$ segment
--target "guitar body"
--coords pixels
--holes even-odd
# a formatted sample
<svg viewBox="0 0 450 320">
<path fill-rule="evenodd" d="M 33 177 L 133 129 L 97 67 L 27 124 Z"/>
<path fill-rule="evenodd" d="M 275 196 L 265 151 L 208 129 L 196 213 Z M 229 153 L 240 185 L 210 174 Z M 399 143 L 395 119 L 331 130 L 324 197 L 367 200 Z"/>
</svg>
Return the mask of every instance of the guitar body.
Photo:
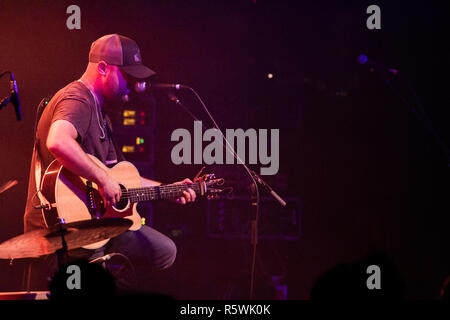
<svg viewBox="0 0 450 320">
<path fill-rule="evenodd" d="M 64 219 L 65 223 L 73 222 L 92 219 L 111 218 L 125 218 L 130 219 L 133 223 L 129 230 L 138 230 L 141 226 L 141 218 L 136 209 L 137 203 L 132 203 L 126 200 L 120 202 L 114 206 L 104 207 L 103 201 L 96 184 L 89 182 L 85 179 L 74 174 L 65 168 L 55 160 L 50 164 L 45 173 L 43 178 L 41 187 L 42 193 L 51 204 L 51 209 L 42 209 L 43 218 L 48 227 L 57 223 L 58 219 Z M 122 189 L 122 193 L 126 193 L 128 188 L 141 188 L 141 182 L 139 173 L 134 165 L 126 161 L 120 162 L 112 168 L 107 167 L 95 157 L 89 156 L 98 166 L 102 168 L 113 178 L 120 183 Z M 82 248 L 93 249 L 99 248 L 107 243 L 110 239 L 105 240 L 85 246 Z"/>
</svg>

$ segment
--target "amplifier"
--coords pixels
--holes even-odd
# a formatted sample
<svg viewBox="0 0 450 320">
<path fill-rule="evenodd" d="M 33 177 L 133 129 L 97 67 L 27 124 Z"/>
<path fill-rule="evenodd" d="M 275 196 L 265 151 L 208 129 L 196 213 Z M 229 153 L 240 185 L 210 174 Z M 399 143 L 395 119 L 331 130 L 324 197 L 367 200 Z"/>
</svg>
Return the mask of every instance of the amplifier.
<svg viewBox="0 0 450 320">
<path fill-rule="evenodd" d="M 234 197 L 208 201 L 208 219 L 207 223 L 208 229 L 208 237 L 215 238 L 235 238 L 248 239 L 250 234 L 250 225 L 252 214 L 251 198 L 245 197 Z M 260 239 L 285 240 L 299 240 L 301 233 L 301 201 L 297 198 L 283 198 L 288 204 L 283 208 L 275 199 L 265 197 L 260 199 L 259 218 L 258 235 Z"/>
</svg>

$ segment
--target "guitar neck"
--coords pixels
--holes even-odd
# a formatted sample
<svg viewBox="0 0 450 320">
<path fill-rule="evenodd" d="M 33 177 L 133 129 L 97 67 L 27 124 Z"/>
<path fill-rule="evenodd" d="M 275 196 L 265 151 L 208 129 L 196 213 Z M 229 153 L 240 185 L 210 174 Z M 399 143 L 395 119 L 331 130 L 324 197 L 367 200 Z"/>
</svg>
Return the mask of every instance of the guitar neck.
<svg viewBox="0 0 450 320">
<path fill-rule="evenodd" d="M 138 188 L 132 188 L 128 189 L 128 197 L 132 203 L 144 201 L 148 201 L 164 199 L 172 199 L 184 196 L 183 195 L 183 192 L 190 188 L 194 190 L 198 195 L 200 191 L 200 186 L 198 182 L 193 184 L 173 184 L 157 186 Z"/>
</svg>

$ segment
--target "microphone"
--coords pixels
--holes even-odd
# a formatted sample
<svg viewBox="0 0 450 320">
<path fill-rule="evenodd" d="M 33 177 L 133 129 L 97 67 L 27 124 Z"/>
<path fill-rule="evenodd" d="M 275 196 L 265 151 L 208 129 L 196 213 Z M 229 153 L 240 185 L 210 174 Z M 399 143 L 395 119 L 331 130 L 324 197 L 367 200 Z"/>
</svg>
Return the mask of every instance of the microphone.
<svg viewBox="0 0 450 320">
<path fill-rule="evenodd" d="M 10 87 L 11 91 L 10 102 L 12 102 L 14 106 L 17 120 L 22 120 L 22 116 L 21 112 L 20 101 L 18 93 L 17 83 L 16 82 L 13 74 L 11 71 L 10 76 Z"/>
<path fill-rule="evenodd" d="M 173 89 L 177 90 L 184 89 L 189 89 L 189 87 L 181 84 L 150 84 L 149 82 L 148 87 L 158 89 Z M 134 91 L 138 93 L 142 93 L 147 90 L 147 84 L 146 80 L 141 82 L 137 81 L 134 86 Z M 127 94 L 121 96 L 123 102 L 129 102 L 129 97 L 127 92 Z M 179 99 L 177 103 L 178 105 L 179 103 Z"/>
<path fill-rule="evenodd" d="M 363 65 L 366 64 L 373 67 L 379 68 L 388 72 L 396 76 L 399 72 L 398 69 L 390 68 L 386 67 L 386 66 L 375 61 L 369 58 L 364 54 L 360 54 L 357 58 L 358 63 Z"/>
<path fill-rule="evenodd" d="M 153 88 L 169 89 L 173 89 L 177 90 L 189 88 L 187 86 L 180 84 L 151 84 L 150 87 Z"/>
<path fill-rule="evenodd" d="M 134 88 L 134 90 L 138 93 L 144 92 L 146 89 L 146 83 L 145 81 L 143 82 L 136 82 Z"/>
<path fill-rule="evenodd" d="M 134 91 L 138 93 L 141 93 L 145 91 L 146 89 L 146 82 L 144 81 L 142 82 L 136 82 L 134 86 Z M 129 102 L 129 92 L 121 96 L 123 102 Z"/>
<path fill-rule="evenodd" d="M 151 84 L 144 81 L 145 82 L 136 82 L 134 86 L 134 90 L 139 93 L 143 92 L 147 89 L 147 85 L 151 90 L 152 88 L 159 89 L 173 89 L 178 90 L 186 88 L 188 88 L 187 86 L 180 84 Z"/>
</svg>

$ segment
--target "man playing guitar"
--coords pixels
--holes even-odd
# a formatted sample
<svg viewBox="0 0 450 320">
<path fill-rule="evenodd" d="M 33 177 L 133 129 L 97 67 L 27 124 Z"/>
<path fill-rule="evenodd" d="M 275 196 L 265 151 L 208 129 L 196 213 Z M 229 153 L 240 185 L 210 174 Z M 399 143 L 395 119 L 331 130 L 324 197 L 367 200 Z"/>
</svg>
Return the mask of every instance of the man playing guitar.
<svg viewBox="0 0 450 320">
<path fill-rule="evenodd" d="M 35 150 L 31 165 L 27 202 L 24 219 L 25 232 L 47 227 L 42 210 L 35 208 L 47 201 L 39 190 L 39 182 L 45 170 L 55 159 L 67 170 L 96 184 L 105 207 L 112 206 L 120 201 L 122 192 L 119 182 L 107 173 L 106 167 L 98 165 L 90 155 L 95 156 L 104 165 L 112 165 L 123 159 L 118 159 L 120 152 L 116 152 L 111 136 L 111 127 L 104 115 L 102 107 L 105 101 L 117 102 L 127 95 L 137 81 L 151 76 L 156 73 L 143 65 L 138 46 L 132 39 L 116 34 L 102 36 L 92 44 L 89 55 L 89 62 L 86 70 L 79 80 L 72 82 L 57 92 L 45 108 L 37 126 Z M 133 263 L 137 272 L 147 273 L 168 268 L 173 264 L 176 254 L 176 246 L 172 240 L 149 226 L 142 226 L 139 230 L 126 232 L 112 239 L 105 245 L 94 250 L 81 248 L 70 251 L 71 256 L 91 260 L 112 252 L 126 255 Z M 174 200 L 182 205 L 196 200 L 195 191 L 191 187 L 183 189 L 182 196 Z M 157 186 L 161 183 L 140 177 L 142 187 Z M 177 184 L 193 184 L 191 180 L 185 179 Z M 48 258 L 47 262 L 54 266 L 54 259 Z"/>
</svg>

